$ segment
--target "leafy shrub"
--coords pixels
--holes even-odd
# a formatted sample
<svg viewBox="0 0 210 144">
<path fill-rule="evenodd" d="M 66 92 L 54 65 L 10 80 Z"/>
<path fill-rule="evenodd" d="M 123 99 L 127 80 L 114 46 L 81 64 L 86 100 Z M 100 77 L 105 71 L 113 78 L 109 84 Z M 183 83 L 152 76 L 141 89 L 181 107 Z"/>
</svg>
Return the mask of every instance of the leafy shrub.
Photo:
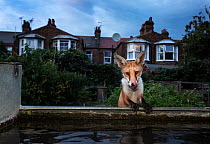
<svg viewBox="0 0 210 144">
<path fill-rule="evenodd" d="M 90 81 L 92 84 L 93 85 L 104 85 L 108 86 L 111 85 L 115 87 L 119 85 L 120 83 L 121 78 L 122 76 L 121 72 L 118 68 L 117 69 L 115 65 L 109 64 L 92 64 L 91 68 L 92 72 L 90 76 L 89 77 Z"/>
<path fill-rule="evenodd" d="M 196 94 L 194 94 L 191 92 L 182 93 L 179 91 L 174 87 L 173 86 L 165 87 L 162 84 L 150 82 L 148 83 L 143 83 L 145 84 L 144 97 L 146 101 L 154 107 L 201 107 L 205 106 L 204 103 L 201 98 L 202 98 L 202 95 Z M 112 95 L 107 99 L 108 100 L 104 103 L 110 106 L 116 106 L 118 102 L 118 99 L 120 95 L 121 87 L 117 87 L 112 93 Z"/>
<path fill-rule="evenodd" d="M 39 49 L 31 52 L 26 48 L 26 53 L 19 57 L 19 62 L 23 65 L 22 88 L 22 104 L 25 105 L 79 105 L 83 103 L 83 101 L 88 100 L 88 91 L 86 90 L 87 80 L 86 76 L 83 74 L 73 72 L 69 72 L 64 70 L 58 70 L 58 66 L 53 58 L 57 54 L 48 50 L 41 50 Z M 65 53 L 62 54 L 65 55 Z"/>
</svg>

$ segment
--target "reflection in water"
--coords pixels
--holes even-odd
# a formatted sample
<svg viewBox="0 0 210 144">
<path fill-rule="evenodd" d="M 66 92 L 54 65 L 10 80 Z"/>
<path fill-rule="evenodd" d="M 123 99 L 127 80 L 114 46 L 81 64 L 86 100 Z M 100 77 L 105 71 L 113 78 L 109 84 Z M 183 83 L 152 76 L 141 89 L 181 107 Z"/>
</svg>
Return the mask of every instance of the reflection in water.
<svg viewBox="0 0 210 144">
<path fill-rule="evenodd" d="M 113 122 L 107 121 L 98 121 L 100 122 L 92 121 L 53 121 L 47 122 L 28 122 L 19 124 L 14 128 L 4 132 L 0 132 L 0 143 L 10 144 L 23 143 L 21 144 L 36 143 L 55 143 L 59 144 L 72 143 L 70 144 L 79 143 L 92 144 L 99 143 L 103 143 L 108 144 L 112 143 L 131 144 L 162 144 L 160 143 L 169 144 L 174 144 L 172 143 L 180 144 L 184 143 L 199 144 L 207 144 L 210 137 L 210 125 L 203 123 L 194 124 L 178 123 L 154 124 L 138 123 L 132 124 L 126 121 L 117 121 Z"/>
</svg>

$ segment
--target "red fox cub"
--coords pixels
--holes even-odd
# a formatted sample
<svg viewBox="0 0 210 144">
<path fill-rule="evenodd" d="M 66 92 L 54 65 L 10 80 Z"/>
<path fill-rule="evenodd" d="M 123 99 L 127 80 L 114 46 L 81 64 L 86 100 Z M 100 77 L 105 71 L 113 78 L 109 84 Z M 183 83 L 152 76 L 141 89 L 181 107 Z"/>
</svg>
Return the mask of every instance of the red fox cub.
<svg viewBox="0 0 210 144">
<path fill-rule="evenodd" d="M 147 103 L 146 102 L 143 97 L 143 82 L 141 77 L 144 65 L 144 61 L 145 53 L 144 51 L 140 51 L 142 52 L 137 56 L 135 61 L 126 61 L 124 58 L 119 55 L 115 54 L 115 58 L 118 65 L 121 69 L 123 77 L 122 80 L 122 89 L 118 102 L 118 107 L 126 107 L 130 106 L 131 107 L 133 111 L 137 111 L 139 108 L 139 104 L 141 104 L 147 114 L 151 113 L 152 111 L 152 107 Z"/>
</svg>

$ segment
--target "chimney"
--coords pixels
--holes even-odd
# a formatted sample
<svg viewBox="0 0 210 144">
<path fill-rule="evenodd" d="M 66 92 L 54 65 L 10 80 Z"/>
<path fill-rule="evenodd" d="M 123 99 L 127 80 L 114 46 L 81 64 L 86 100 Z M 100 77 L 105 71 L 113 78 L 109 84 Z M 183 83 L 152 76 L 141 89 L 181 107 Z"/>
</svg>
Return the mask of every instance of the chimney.
<svg viewBox="0 0 210 144">
<path fill-rule="evenodd" d="M 150 17 L 148 21 L 146 21 L 143 25 L 142 23 L 142 28 L 140 30 L 140 35 L 142 35 L 154 32 L 154 22 L 152 21 L 152 17 Z"/>
<path fill-rule="evenodd" d="M 22 28 L 22 32 L 27 32 L 31 31 L 30 23 L 28 21 L 24 20 L 23 23 Z"/>
<path fill-rule="evenodd" d="M 55 22 L 54 18 L 53 20 L 52 18 L 52 24 L 51 25 L 55 27 L 56 27 Z"/>
<path fill-rule="evenodd" d="M 165 37 L 166 38 L 168 38 L 169 34 L 167 30 L 165 29 L 164 28 L 161 32 L 161 35 Z"/>
<path fill-rule="evenodd" d="M 145 32 L 145 24 L 142 24 L 142 26 L 140 30 L 140 35 L 143 35 Z"/>
<path fill-rule="evenodd" d="M 48 24 L 46 25 L 51 26 L 51 19 L 49 17 L 48 22 Z"/>
<path fill-rule="evenodd" d="M 96 27 L 95 30 L 95 32 L 94 33 L 96 38 L 100 38 L 101 32 L 100 27 Z"/>
</svg>

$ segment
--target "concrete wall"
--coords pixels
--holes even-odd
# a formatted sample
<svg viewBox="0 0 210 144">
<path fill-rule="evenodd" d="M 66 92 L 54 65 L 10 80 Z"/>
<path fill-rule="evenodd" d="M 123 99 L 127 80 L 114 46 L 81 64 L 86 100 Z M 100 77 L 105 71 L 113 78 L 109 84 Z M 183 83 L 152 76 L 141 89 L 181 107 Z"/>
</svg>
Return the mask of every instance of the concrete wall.
<svg viewBox="0 0 210 144">
<path fill-rule="evenodd" d="M 20 108 L 21 102 L 21 88 L 22 70 L 22 66 L 15 63 L 0 63 L 0 125 L 5 122 L 14 118 L 18 113 Z"/>
</svg>

